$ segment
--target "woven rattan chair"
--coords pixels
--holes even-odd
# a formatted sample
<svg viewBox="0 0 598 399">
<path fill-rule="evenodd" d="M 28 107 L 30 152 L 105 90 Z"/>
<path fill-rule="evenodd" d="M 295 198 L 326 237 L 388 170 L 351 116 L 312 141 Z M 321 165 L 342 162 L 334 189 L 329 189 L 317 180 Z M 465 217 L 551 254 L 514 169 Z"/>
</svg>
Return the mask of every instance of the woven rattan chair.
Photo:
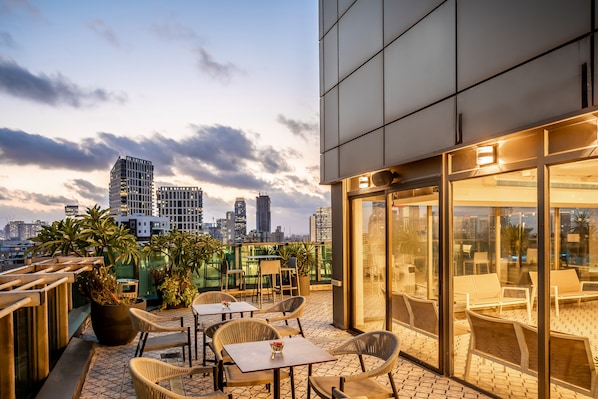
<svg viewBox="0 0 598 399">
<path fill-rule="evenodd" d="M 282 301 L 266 309 L 264 309 L 254 312 L 254 315 L 259 314 L 263 314 L 272 315 L 264 319 L 269 323 L 275 323 L 277 324 L 271 324 L 277 329 L 281 336 L 289 336 L 300 335 L 304 337 L 304 334 L 301 323 L 300 318 L 303 314 L 306 302 L 306 298 L 302 296 L 295 296 Z M 289 325 L 289 320 L 295 320 L 296 327 L 290 324 Z M 276 322 L 284 321 L 284 325 Z"/>
<path fill-rule="evenodd" d="M 277 330 L 262 319 L 253 318 L 249 319 L 235 319 L 221 326 L 214 334 L 212 342 L 218 362 L 218 388 L 263 385 L 269 385 L 274 381 L 273 370 L 249 372 L 244 373 L 233 363 L 231 358 L 227 356 L 224 350 L 224 345 L 229 344 L 281 339 L 281 337 Z M 291 384 L 292 398 L 295 399 L 293 368 L 288 372 L 281 371 L 280 376 L 281 380 L 290 377 Z"/>
<path fill-rule="evenodd" d="M 203 365 L 206 366 L 206 348 L 210 348 L 211 351 L 215 354 L 214 346 L 212 341 L 213 337 L 217 329 L 219 329 L 223 325 L 229 322 L 231 320 L 226 320 L 214 323 L 204 328 L 203 333 Z M 214 355 L 214 363 L 218 363 L 216 358 Z M 209 337 L 210 341 L 207 340 Z"/>
<path fill-rule="evenodd" d="M 232 399 L 232 395 L 226 395 L 222 391 L 216 390 L 216 380 L 215 367 L 206 367 L 192 368 L 180 367 L 163 362 L 155 359 L 145 358 L 132 358 L 129 363 L 129 369 L 137 398 L 148 399 L 164 399 L 171 398 L 176 399 L 191 398 L 214 399 Z M 200 374 L 212 373 L 214 380 L 214 392 L 198 395 L 200 396 L 187 396 L 173 392 L 158 384 L 161 381 L 172 378 L 202 373 Z"/>
<path fill-rule="evenodd" d="M 140 332 L 140 335 L 135 354 L 135 357 L 143 355 L 144 351 L 150 351 L 161 350 L 176 347 L 181 347 L 183 352 L 183 361 L 185 358 L 185 347 L 188 347 L 188 360 L 190 368 L 192 364 L 190 333 L 190 328 L 183 326 L 183 317 L 171 317 L 159 316 L 143 310 L 134 308 L 129 308 L 133 328 Z M 173 327 L 159 324 L 171 321 L 180 321 L 180 327 Z M 170 333 L 168 334 L 162 334 L 149 337 L 149 333 Z"/>
<path fill-rule="evenodd" d="M 238 300 L 234 296 L 224 292 L 218 291 L 208 291 L 199 294 L 194 299 L 192 305 L 216 303 L 221 303 L 222 301 L 235 302 Z M 199 332 L 203 333 L 206 327 L 213 323 L 204 323 L 199 320 L 199 316 L 193 309 L 194 323 L 194 331 L 195 353 L 196 361 L 198 357 L 198 338 L 197 336 Z M 203 344 L 203 365 L 206 366 L 205 356 L 206 358 L 206 340 L 204 335 Z"/>
<path fill-rule="evenodd" d="M 311 365 L 308 370 L 308 399 L 312 388 L 318 396 L 328 399 L 332 399 L 332 388 L 336 387 L 350 397 L 365 396 L 370 399 L 379 399 L 392 397 L 398 399 L 398 393 L 392 375 L 392 371 L 398 358 L 400 347 L 398 337 L 390 331 L 372 331 L 352 338 L 330 352 L 335 355 L 358 355 L 362 373 L 349 375 L 333 376 L 313 376 Z M 366 370 L 365 356 L 372 356 L 378 358 L 383 362 L 378 362 L 374 368 Z M 386 387 L 372 377 L 388 374 L 392 390 Z"/>
</svg>

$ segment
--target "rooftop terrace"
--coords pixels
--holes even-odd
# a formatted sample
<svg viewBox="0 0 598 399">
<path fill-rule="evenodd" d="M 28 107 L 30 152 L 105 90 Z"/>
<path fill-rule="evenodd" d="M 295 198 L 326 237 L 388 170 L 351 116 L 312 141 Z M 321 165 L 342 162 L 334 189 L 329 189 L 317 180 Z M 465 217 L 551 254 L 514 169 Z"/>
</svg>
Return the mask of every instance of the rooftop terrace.
<svg viewBox="0 0 598 399">
<path fill-rule="evenodd" d="M 116 398 L 121 399 L 136 398 L 127 365 L 129 360 L 133 357 L 137 343 L 137 338 L 128 345 L 115 347 L 97 346 L 79 398 L 88 399 Z M 484 398 L 488 397 L 453 380 L 436 374 L 403 358 L 399 357 L 394 373 L 394 377 L 400 398 L 436 399 L 445 398 Z M 313 291 L 307 298 L 307 305 L 302 321 L 306 337 L 320 347 L 330 349 L 351 336 L 349 333 L 332 326 L 332 291 Z M 338 361 L 314 366 L 314 373 L 336 375 L 349 372 L 359 366 L 357 362 L 342 358 Z M 211 389 L 211 379 L 195 376 L 191 379 L 186 378 L 182 381 L 186 395 L 194 395 Z M 246 388 L 226 388 L 227 393 L 232 393 L 234 398 L 268 398 L 272 395 L 262 386 Z M 295 383 L 297 399 L 307 398 L 307 366 L 295 368 Z M 193 317 L 190 308 L 164 310 L 165 313 L 184 316 L 186 325 L 193 325 Z M 288 381 L 283 381 L 281 387 L 281 397 L 290 397 L 290 385 Z M 147 352 L 144 356 L 159 359 L 162 354 L 176 352 L 178 350 L 167 350 L 160 352 Z M 89 325 L 83 332 L 82 339 L 94 341 L 95 337 Z M 199 359 L 193 361 L 194 365 L 202 365 L 201 350 Z M 184 366 L 182 358 L 169 360 Z M 380 382 L 388 384 L 388 378 L 380 378 Z M 253 297 L 246 297 L 247 302 L 255 301 Z M 219 316 L 213 320 L 217 321 Z"/>
</svg>

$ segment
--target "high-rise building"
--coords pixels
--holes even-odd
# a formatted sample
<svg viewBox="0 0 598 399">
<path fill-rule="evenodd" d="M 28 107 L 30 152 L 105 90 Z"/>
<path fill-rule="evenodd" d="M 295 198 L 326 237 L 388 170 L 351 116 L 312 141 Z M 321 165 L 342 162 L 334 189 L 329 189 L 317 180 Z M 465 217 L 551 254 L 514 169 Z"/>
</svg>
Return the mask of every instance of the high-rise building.
<svg viewBox="0 0 598 399">
<path fill-rule="evenodd" d="M 316 212 L 310 217 L 310 241 L 317 242 L 330 242 L 332 239 L 332 207 L 320 207 L 322 208 L 317 208 Z"/>
<path fill-rule="evenodd" d="M 144 160 L 137 158 L 126 156 L 126 158 L 119 157 L 112 169 L 110 173 L 109 200 L 112 215 L 117 216 L 125 216 L 139 214 L 143 214 L 147 216 L 153 215 L 153 165 L 151 161 Z"/>
<path fill-rule="evenodd" d="M 264 193 L 260 193 L 258 197 L 256 197 L 256 229 L 258 233 L 271 233 L 271 213 L 270 209 L 271 201 L 269 196 Z"/>
<path fill-rule="evenodd" d="M 235 199 L 234 210 L 234 242 L 238 243 L 243 242 L 247 233 L 247 227 L 246 204 L 244 197 L 239 197 Z"/>
<path fill-rule="evenodd" d="M 66 205 L 65 208 L 65 216 L 68 217 L 74 217 L 78 215 L 79 211 L 79 206 L 77 205 Z"/>
<path fill-rule="evenodd" d="M 163 217 L 167 217 L 170 222 L 170 228 L 188 232 L 201 232 L 203 223 L 203 193 L 201 189 L 197 187 L 178 187 L 162 186 L 157 189 L 156 194 L 158 214 Z"/>
<path fill-rule="evenodd" d="M 47 226 L 49 223 L 42 221 L 38 220 L 32 223 L 26 223 L 23 221 L 9 221 L 4 230 L 4 237 L 8 240 L 27 240 L 37 235 L 41 231 L 43 226 Z"/>
</svg>

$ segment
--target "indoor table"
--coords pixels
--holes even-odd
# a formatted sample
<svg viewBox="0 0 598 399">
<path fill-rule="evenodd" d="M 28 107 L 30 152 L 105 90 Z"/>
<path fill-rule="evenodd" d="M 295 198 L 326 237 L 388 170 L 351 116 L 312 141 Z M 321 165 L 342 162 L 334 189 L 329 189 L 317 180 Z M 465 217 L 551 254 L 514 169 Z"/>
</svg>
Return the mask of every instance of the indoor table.
<svg viewBox="0 0 598 399">
<path fill-rule="evenodd" d="M 281 354 L 272 355 L 270 344 L 271 340 L 263 341 L 228 344 L 224 345 L 224 349 L 242 372 L 273 370 L 274 382 L 273 381 L 274 391 L 273 395 L 274 399 L 280 399 L 280 369 L 283 368 L 327 362 L 336 360 L 336 358 L 327 351 L 317 346 L 308 340 L 302 337 L 287 338 L 279 339 L 284 342 L 284 347 Z"/>
</svg>

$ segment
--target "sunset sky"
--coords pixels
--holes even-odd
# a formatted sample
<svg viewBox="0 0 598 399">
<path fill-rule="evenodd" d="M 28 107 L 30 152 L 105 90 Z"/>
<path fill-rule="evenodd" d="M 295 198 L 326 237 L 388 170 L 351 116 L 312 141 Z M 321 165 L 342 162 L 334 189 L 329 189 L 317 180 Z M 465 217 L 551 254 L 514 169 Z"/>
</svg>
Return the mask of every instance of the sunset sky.
<svg viewBox="0 0 598 399">
<path fill-rule="evenodd" d="M 128 155 L 152 161 L 155 169 L 155 186 L 198 186 L 204 191 L 204 222 L 210 222 L 233 210 L 235 197 L 246 197 L 248 208 L 248 229 L 255 228 L 255 198 L 261 191 L 270 195 L 272 206 L 272 230 L 281 225 L 287 234 L 308 233 L 308 217 L 319 207 L 330 205 L 329 187 L 319 185 L 319 125 L 317 0 L 184 0 L 70 1 L 0 0 L 0 229 L 10 220 L 56 220 L 64 218 L 64 205 L 77 204 L 82 208 L 96 204 L 107 208 L 109 173 L 118 157 Z"/>
</svg>

